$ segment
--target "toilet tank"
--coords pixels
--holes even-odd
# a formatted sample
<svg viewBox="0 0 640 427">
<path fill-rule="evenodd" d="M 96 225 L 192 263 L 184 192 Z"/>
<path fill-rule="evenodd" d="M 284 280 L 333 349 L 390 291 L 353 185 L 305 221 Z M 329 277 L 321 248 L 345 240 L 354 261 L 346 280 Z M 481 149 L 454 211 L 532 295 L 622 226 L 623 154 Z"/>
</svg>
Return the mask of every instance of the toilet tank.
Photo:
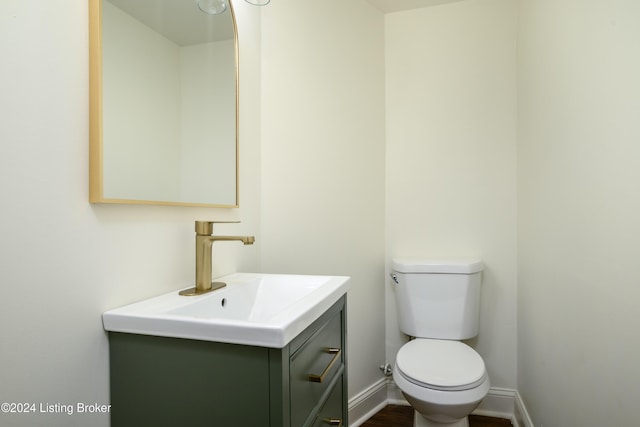
<svg viewBox="0 0 640 427">
<path fill-rule="evenodd" d="M 425 258 L 395 258 L 393 262 L 393 275 L 395 283 L 396 303 L 400 330 L 406 334 L 413 337 L 458 340 L 472 338 L 478 334 L 482 261 L 477 258 L 449 258 L 445 259 Z"/>
</svg>

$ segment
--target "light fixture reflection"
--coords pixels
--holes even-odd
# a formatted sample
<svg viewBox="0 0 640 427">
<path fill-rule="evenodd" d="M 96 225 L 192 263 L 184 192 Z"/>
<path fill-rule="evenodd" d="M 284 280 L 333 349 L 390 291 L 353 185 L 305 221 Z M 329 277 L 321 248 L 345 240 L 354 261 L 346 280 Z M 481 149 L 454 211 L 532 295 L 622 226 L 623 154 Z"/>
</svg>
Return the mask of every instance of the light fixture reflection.
<svg viewBox="0 0 640 427">
<path fill-rule="evenodd" d="M 199 9 L 206 14 L 215 15 L 223 13 L 227 8 L 226 0 L 197 0 L 197 4 Z"/>
</svg>

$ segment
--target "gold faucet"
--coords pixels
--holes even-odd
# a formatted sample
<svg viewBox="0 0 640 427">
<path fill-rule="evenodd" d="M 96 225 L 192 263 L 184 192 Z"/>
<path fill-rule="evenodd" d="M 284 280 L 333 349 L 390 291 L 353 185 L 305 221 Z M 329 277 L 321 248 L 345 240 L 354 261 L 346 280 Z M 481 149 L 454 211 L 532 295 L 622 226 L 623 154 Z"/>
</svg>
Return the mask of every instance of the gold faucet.
<svg viewBox="0 0 640 427">
<path fill-rule="evenodd" d="M 179 294 L 186 296 L 201 295 L 226 286 L 223 282 L 212 282 L 212 244 L 216 241 L 240 241 L 245 245 L 252 245 L 255 240 L 255 236 L 213 236 L 213 224 L 217 222 L 205 221 L 195 221 L 196 243 L 196 280 L 195 287 L 180 291 Z M 230 223 L 236 223 L 240 221 L 230 221 Z"/>
</svg>

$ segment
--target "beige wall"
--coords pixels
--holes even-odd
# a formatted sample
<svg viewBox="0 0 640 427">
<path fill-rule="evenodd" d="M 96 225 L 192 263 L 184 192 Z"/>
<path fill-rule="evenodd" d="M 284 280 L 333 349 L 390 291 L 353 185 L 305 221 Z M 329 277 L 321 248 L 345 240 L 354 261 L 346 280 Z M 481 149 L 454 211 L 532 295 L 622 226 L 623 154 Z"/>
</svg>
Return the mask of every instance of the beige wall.
<svg viewBox="0 0 640 427">
<path fill-rule="evenodd" d="M 378 367 L 384 360 L 384 119 L 384 48 L 383 15 L 363 1 L 278 0 L 270 3 L 263 13 L 262 114 L 261 232 L 263 237 L 261 248 L 262 267 L 265 271 L 347 275 L 352 277 L 348 298 L 349 390 L 350 397 L 366 388 L 381 377 Z"/>
<path fill-rule="evenodd" d="M 640 78 L 640 3 L 634 1 L 520 0 L 519 63 L 519 209 L 518 388 L 536 425 L 542 427 L 605 426 L 637 425 L 637 404 L 640 393 L 640 345 L 637 340 L 640 308 L 640 279 L 638 239 L 640 235 Z"/>
<path fill-rule="evenodd" d="M 516 81 L 515 4 L 509 0 L 469 0 L 461 2 L 386 15 L 386 34 L 387 206 L 387 269 L 395 256 L 480 256 L 486 264 L 483 279 L 481 316 L 479 337 L 470 342 L 484 358 L 493 387 L 516 388 L 516 150 Z M 406 339 L 398 331 L 392 282 L 388 280 L 386 285 L 387 303 L 387 357 L 393 362 L 398 349 Z"/>
</svg>

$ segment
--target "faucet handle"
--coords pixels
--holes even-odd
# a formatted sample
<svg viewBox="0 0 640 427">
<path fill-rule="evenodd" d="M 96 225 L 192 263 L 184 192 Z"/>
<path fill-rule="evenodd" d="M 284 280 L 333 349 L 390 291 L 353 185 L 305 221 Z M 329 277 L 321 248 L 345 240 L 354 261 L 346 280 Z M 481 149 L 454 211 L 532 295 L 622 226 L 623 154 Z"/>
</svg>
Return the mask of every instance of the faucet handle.
<svg viewBox="0 0 640 427">
<path fill-rule="evenodd" d="M 240 221 L 195 221 L 195 230 L 196 234 L 203 235 L 213 235 L 213 224 L 218 223 L 240 223 Z"/>
</svg>

